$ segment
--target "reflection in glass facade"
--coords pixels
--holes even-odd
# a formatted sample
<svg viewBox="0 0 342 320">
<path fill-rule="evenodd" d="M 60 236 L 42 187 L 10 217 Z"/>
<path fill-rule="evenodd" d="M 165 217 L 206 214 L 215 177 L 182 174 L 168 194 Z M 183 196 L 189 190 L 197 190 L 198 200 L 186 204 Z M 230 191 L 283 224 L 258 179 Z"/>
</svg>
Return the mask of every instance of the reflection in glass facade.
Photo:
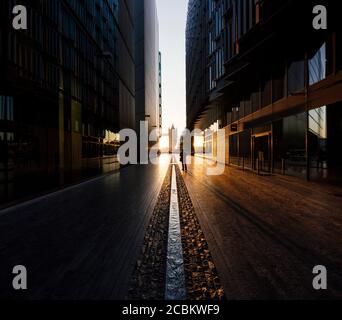
<svg viewBox="0 0 342 320">
<path fill-rule="evenodd" d="M 304 60 L 300 60 L 298 61 L 294 61 L 289 64 L 288 71 L 288 95 L 293 95 L 301 91 L 303 91 L 305 84 L 305 62 Z"/>
<path fill-rule="evenodd" d="M 309 111 L 309 128 L 311 132 L 318 136 L 321 139 L 326 139 L 327 137 L 327 110 L 326 106 L 324 106 L 319 108 L 312 110 Z"/>
<path fill-rule="evenodd" d="M 308 62 L 309 74 L 309 84 L 312 85 L 325 79 L 326 77 L 326 45 L 325 42 L 322 46 Z"/>
<path fill-rule="evenodd" d="M 28 0 L 24 2 L 28 10 L 28 31 L 16 31 L 8 26 L 7 21 L 0 21 L 1 44 L 0 79 L 0 139 L 1 143 L 0 186 L 0 202 L 12 200 L 114 169 L 119 167 L 116 157 L 119 141 L 117 134 L 122 126 L 134 128 L 135 123 L 134 89 L 134 43 L 133 0 L 60 0 L 38 1 Z M 1 11 L 7 13 L 11 18 L 13 6 L 17 1 L 1 0 Z"/>
<path fill-rule="evenodd" d="M 14 119 L 14 118 L 13 97 L 4 96 L 0 96 L 0 120 L 5 121 L 13 121 Z"/>
<path fill-rule="evenodd" d="M 342 162 L 341 157 L 334 149 L 340 148 L 336 136 L 340 130 L 337 124 L 342 122 L 341 116 L 342 90 L 340 83 L 341 75 L 341 45 L 342 41 L 340 29 L 317 35 L 310 24 L 306 26 L 305 21 L 311 21 L 312 8 L 310 2 L 261 0 L 257 1 L 227 0 L 211 1 L 189 0 L 187 28 L 187 123 L 189 129 L 195 128 L 204 131 L 216 123 L 226 130 L 228 148 L 226 163 L 255 170 L 256 164 L 261 162 L 262 170 L 296 175 L 304 178 L 337 177 L 333 172 L 339 171 L 342 182 Z M 215 136 L 210 141 L 210 145 L 215 145 Z M 291 12 L 291 26 L 287 23 Z M 212 154 L 215 158 L 215 147 Z"/>
</svg>

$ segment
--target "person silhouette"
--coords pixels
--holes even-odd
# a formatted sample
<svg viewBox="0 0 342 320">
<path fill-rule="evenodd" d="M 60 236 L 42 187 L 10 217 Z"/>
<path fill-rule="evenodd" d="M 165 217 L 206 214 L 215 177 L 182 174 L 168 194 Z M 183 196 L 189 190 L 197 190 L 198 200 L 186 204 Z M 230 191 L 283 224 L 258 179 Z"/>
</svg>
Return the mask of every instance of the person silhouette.
<svg viewBox="0 0 342 320">
<path fill-rule="evenodd" d="M 185 152 L 184 151 L 183 144 L 181 144 L 180 149 L 180 161 L 182 164 L 182 171 L 188 172 L 186 171 L 188 171 L 187 164 L 187 156 Z"/>
</svg>

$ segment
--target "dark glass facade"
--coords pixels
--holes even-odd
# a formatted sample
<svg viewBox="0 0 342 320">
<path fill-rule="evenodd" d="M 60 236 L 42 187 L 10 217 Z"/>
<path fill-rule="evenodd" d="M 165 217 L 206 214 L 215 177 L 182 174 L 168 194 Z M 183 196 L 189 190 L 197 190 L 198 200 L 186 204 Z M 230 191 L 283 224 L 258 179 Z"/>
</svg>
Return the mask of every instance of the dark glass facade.
<svg viewBox="0 0 342 320">
<path fill-rule="evenodd" d="M 341 75 L 341 31 L 332 27 L 327 31 L 317 32 L 312 26 L 314 1 L 307 1 L 235 0 L 194 0 L 189 2 L 187 34 L 187 124 L 190 129 L 198 128 L 204 131 L 210 128 L 222 128 L 226 130 L 228 148 L 226 163 L 239 166 L 243 165 L 254 171 L 260 165 L 262 171 L 293 174 L 305 178 L 342 182 L 342 163 L 335 134 L 339 135 L 340 129 L 336 121 L 332 121 L 332 114 L 341 120 L 342 89 L 340 83 Z M 215 158 L 215 132 L 204 143 Z M 331 13 L 336 11 L 333 1 L 321 1 Z M 291 25 L 287 22 L 291 16 Z"/>
<path fill-rule="evenodd" d="M 206 106 L 207 102 L 207 88 L 211 85 L 209 82 L 208 71 L 206 67 L 207 61 L 207 53 L 209 49 L 206 44 L 206 17 L 205 12 L 206 5 L 205 1 L 190 0 L 188 4 L 188 15 L 186 31 L 186 69 L 187 111 L 187 125 L 189 128 L 193 126 L 198 116 L 201 112 L 202 108 Z"/>
<path fill-rule="evenodd" d="M 100 173 L 110 171 L 120 167 L 115 156 L 120 143 L 118 133 L 121 127 L 135 127 L 135 78 L 133 0 L 41 0 L 1 1 L 0 42 L 1 47 L 0 74 L 0 141 L 1 147 L 0 170 L 0 202 L 7 202 Z M 12 9 L 17 4 L 25 5 L 28 13 L 28 29 L 16 31 L 12 27 Z"/>
</svg>

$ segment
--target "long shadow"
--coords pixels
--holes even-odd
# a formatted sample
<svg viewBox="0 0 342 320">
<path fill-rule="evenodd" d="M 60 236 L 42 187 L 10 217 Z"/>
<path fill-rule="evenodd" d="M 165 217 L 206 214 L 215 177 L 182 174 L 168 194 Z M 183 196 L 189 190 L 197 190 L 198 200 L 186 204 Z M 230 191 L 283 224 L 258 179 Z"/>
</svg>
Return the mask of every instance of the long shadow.
<svg viewBox="0 0 342 320">
<path fill-rule="evenodd" d="M 336 288 L 339 293 L 342 288 L 341 266 L 333 262 L 330 258 L 311 250 L 311 251 L 297 243 L 287 238 L 283 235 L 279 237 L 276 230 L 268 223 L 257 217 L 254 213 L 242 206 L 234 200 L 221 191 L 211 183 L 207 182 L 204 182 L 196 177 L 190 170 L 188 174 L 199 183 L 205 187 L 231 207 L 237 214 L 251 223 L 269 237 L 284 247 L 292 253 L 301 261 L 306 265 L 310 264 L 312 267 L 316 265 L 318 261 L 329 269 L 330 274 L 333 274 L 336 278 L 334 282 Z"/>
</svg>

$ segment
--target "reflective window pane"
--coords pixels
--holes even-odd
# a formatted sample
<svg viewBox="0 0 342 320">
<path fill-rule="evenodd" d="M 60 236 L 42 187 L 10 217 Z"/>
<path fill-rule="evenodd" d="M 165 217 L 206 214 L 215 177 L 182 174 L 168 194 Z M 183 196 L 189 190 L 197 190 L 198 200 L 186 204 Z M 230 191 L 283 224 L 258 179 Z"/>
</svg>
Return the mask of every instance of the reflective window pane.
<svg viewBox="0 0 342 320">
<path fill-rule="evenodd" d="M 309 113 L 309 127 L 310 131 L 322 139 L 326 139 L 327 137 L 327 119 L 326 106 L 323 106 L 323 107 L 312 110 Z"/>
<path fill-rule="evenodd" d="M 309 65 L 308 63 L 309 69 L 309 84 L 312 85 L 325 79 L 326 77 L 326 44 L 324 43 L 321 48 L 317 51 L 313 58 L 309 60 Z"/>
<path fill-rule="evenodd" d="M 301 61 L 295 61 L 290 64 L 288 70 L 288 95 L 292 95 L 304 89 L 305 76 L 304 78 L 304 60 L 299 60 Z"/>
</svg>

